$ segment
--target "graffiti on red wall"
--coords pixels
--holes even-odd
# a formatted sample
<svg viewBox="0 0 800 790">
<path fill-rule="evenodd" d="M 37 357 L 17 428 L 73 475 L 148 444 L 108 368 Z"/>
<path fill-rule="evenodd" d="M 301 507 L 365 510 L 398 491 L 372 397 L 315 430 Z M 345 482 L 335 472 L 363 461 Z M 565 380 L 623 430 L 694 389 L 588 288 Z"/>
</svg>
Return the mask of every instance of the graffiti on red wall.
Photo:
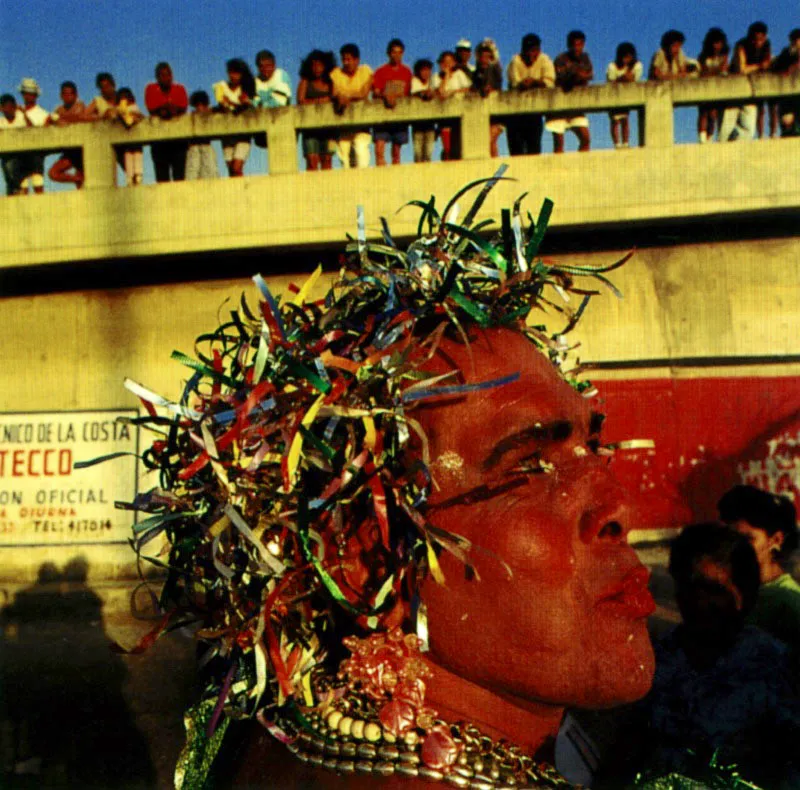
<svg viewBox="0 0 800 790">
<path fill-rule="evenodd" d="M 598 406 L 607 414 L 605 437 L 610 443 L 637 438 L 649 438 L 655 441 L 655 450 L 618 450 L 612 463 L 619 478 L 631 491 L 638 504 L 640 526 L 653 527 L 675 526 L 716 517 L 716 501 L 730 487 L 742 481 L 776 493 L 787 494 L 800 504 L 800 377 L 708 377 L 688 379 L 639 379 L 598 382 Z"/>
</svg>

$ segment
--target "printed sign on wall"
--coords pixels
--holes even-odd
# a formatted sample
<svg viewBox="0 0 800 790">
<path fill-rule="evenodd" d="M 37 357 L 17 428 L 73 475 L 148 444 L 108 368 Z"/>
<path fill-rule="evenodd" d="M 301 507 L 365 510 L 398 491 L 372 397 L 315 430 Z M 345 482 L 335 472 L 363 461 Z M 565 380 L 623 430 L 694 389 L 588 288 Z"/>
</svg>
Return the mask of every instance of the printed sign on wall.
<svg viewBox="0 0 800 790">
<path fill-rule="evenodd" d="M 138 428 L 115 418 L 139 416 L 135 409 L 66 412 L 0 413 L 0 546 L 125 543 L 131 535 L 132 511 L 114 509 L 115 501 L 133 501 L 137 487 L 137 468 Z M 131 454 L 83 469 L 75 469 L 75 463 L 118 452 Z"/>
</svg>

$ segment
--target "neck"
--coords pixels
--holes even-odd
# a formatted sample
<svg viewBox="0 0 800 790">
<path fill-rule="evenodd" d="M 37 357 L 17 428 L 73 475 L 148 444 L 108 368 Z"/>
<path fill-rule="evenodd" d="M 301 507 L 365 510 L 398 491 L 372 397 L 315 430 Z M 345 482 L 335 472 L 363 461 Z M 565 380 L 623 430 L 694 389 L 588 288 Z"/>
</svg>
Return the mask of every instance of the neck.
<svg viewBox="0 0 800 790">
<path fill-rule="evenodd" d="M 767 583 L 775 580 L 783 574 L 783 568 L 779 564 L 772 562 L 763 572 L 762 577 L 762 583 Z"/>
<path fill-rule="evenodd" d="M 495 740 L 505 739 L 521 747 L 527 755 L 547 758 L 547 752 L 552 746 L 563 716 L 563 707 L 532 702 L 508 695 L 499 694 L 457 676 L 425 657 L 425 661 L 433 673 L 427 683 L 426 704 L 437 710 L 440 717 L 451 722 L 464 721 L 474 724 L 486 735 Z"/>
</svg>

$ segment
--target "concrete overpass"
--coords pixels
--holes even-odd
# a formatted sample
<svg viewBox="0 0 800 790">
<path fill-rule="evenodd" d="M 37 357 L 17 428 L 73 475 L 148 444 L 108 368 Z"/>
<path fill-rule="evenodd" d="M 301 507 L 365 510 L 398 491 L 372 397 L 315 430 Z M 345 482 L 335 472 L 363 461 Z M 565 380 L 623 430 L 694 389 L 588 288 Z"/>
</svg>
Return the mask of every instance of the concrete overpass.
<svg viewBox="0 0 800 790">
<path fill-rule="evenodd" d="M 243 249 L 280 250 L 338 244 L 354 227 L 354 204 L 363 203 L 371 232 L 377 235 L 380 215 L 389 217 L 408 200 L 452 194 L 469 180 L 490 176 L 498 164 L 489 158 L 489 121 L 532 112 L 603 112 L 624 106 L 639 114 L 640 148 L 596 151 L 580 156 L 521 157 L 508 160 L 517 183 L 501 185 L 486 206 L 485 216 L 497 216 L 499 209 L 527 190 L 534 213 L 544 195 L 556 201 L 553 228 L 567 230 L 617 226 L 793 210 L 800 204 L 800 138 L 763 141 L 751 146 L 674 144 L 674 109 L 704 102 L 730 102 L 800 94 L 799 78 L 766 75 L 671 82 L 589 86 L 566 94 L 550 89 L 527 94 L 499 93 L 485 99 L 467 96 L 429 104 L 408 99 L 391 114 L 378 102 L 355 104 L 339 117 L 329 104 L 256 111 L 238 116 L 184 117 L 167 123 L 151 118 L 129 130 L 109 122 L 4 132 L 0 138 L 0 154 L 35 150 L 53 152 L 79 146 L 84 152 L 86 182 L 83 191 L 51 193 L 28 200 L 0 201 L 0 226 L 11 229 L 0 251 L 0 268 Z M 322 127 L 365 127 L 389 120 L 405 122 L 451 118 L 461 123 L 463 161 L 355 171 L 299 172 L 297 132 Z M 115 187 L 115 147 L 161 140 L 224 137 L 244 132 L 266 133 L 269 147 L 269 175 L 128 189 Z M 405 211 L 390 222 L 397 237 L 410 236 L 416 228 L 415 211 Z"/>
</svg>

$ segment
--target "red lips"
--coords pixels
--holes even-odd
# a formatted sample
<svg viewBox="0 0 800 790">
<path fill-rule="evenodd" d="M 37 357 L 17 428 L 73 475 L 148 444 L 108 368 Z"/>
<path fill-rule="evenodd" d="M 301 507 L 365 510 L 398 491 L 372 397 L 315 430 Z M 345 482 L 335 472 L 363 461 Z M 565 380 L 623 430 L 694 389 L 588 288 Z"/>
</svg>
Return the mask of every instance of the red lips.
<svg viewBox="0 0 800 790">
<path fill-rule="evenodd" d="M 638 565 L 625 575 L 622 580 L 605 591 L 600 597 L 598 605 L 620 616 L 635 619 L 645 618 L 655 612 L 656 606 L 648 587 L 650 572 L 644 565 Z"/>
</svg>

